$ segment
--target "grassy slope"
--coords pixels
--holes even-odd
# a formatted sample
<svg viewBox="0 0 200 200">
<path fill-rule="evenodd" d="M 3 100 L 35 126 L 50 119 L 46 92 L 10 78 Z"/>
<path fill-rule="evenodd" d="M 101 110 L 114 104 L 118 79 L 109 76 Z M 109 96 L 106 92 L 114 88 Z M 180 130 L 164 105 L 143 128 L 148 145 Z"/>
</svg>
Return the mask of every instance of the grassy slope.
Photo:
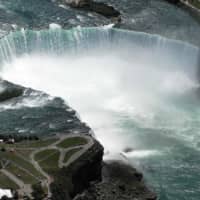
<svg viewBox="0 0 200 200">
<path fill-rule="evenodd" d="M 24 170 L 13 164 L 12 164 L 8 166 L 7 169 L 7 170 L 20 179 L 26 184 L 34 184 L 38 182 L 38 180 L 33 176 L 29 173 Z"/>
<path fill-rule="evenodd" d="M 59 140 L 56 138 L 49 138 L 47 139 L 35 141 L 30 141 L 32 140 L 20 142 L 15 144 L 0 144 L 0 147 L 15 148 L 36 148 L 48 146 L 56 142 L 57 141 Z"/>
<path fill-rule="evenodd" d="M 87 144 L 87 140 L 85 138 L 79 137 L 71 137 L 73 138 L 69 138 L 64 140 L 57 145 L 59 147 L 63 148 L 67 148 L 75 146 L 83 145 Z"/>
<path fill-rule="evenodd" d="M 72 149 L 67 152 L 66 153 L 64 159 L 64 163 L 65 163 L 69 160 L 71 156 L 82 149 L 83 148 L 75 148 L 77 149 Z"/>
<path fill-rule="evenodd" d="M 58 162 L 60 154 L 61 153 L 57 150 L 54 150 L 54 153 L 53 153 L 47 157 L 43 160 L 39 162 L 39 164 L 43 170 L 47 172 L 48 174 L 53 175 L 59 170 Z"/>
<path fill-rule="evenodd" d="M 18 185 L 17 185 L 11 180 L 6 176 L 0 172 L 0 188 L 5 189 L 9 189 L 10 188 L 14 189 L 18 189 Z"/>
<path fill-rule="evenodd" d="M 0 152 L 0 159 L 3 159 L 11 161 L 12 164 L 12 162 L 29 171 L 35 176 L 39 178 L 45 178 L 42 176 L 43 175 L 39 173 L 30 162 L 17 155 L 16 153 L 10 152 Z"/>
<path fill-rule="evenodd" d="M 60 151 L 54 148 L 50 149 L 52 144 L 59 140 L 55 138 L 49 138 L 45 140 L 41 140 L 29 142 L 26 141 L 14 144 L 0 144 L 0 148 L 3 147 L 5 148 L 5 151 L 0 151 L 0 159 L 3 163 L 10 162 L 6 165 L 6 169 L 21 180 L 26 184 L 35 184 L 40 180 L 45 178 L 38 170 L 34 168 L 34 166 L 31 162 L 31 156 L 30 158 L 31 153 L 39 148 L 47 147 L 46 149 L 36 154 L 34 159 L 41 167 L 46 172 L 51 175 L 55 175 L 59 169 L 58 163 L 59 161 Z M 76 147 L 79 146 L 84 145 L 88 143 L 87 139 L 78 136 L 74 137 L 65 139 L 56 146 L 59 148 L 63 149 L 74 147 L 75 149 L 68 150 L 64 158 L 64 164 L 69 160 L 71 156 L 82 149 L 81 147 Z M 0 188 L 9 188 L 18 189 L 18 186 L 10 179 L 0 172 Z"/>
</svg>

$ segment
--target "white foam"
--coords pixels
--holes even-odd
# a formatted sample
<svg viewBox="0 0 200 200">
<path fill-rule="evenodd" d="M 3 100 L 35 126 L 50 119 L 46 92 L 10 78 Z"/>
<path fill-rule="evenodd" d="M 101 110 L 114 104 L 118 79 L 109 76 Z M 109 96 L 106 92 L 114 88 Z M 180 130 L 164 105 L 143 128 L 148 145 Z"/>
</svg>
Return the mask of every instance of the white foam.
<svg viewBox="0 0 200 200">
<path fill-rule="evenodd" d="M 155 156 L 162 155 L 162 153 L 160 151 L 156 150 L 133 150 L 133 151 L 126 153 L 122 152 L 123 155 L 128 158 L 142 158 Z"/>
<path fill-rule="evenodd" d="M 67 9 L 67 6 L 63 4 L 59 4 L 59 8 L 60 7 L 64 9 Z"/>
<path fill-rule="evenodd" d="M 17 24 L 13 24 L 11 25 L 14 30 L 17 30 L 18 27 Z"/>
<path fill-rule="evenodd" d="M 49 24 L 49 29 L 54 29 L 52 30 L 57 29 L 61 29 L 62 27 L 62 26 L 56 23 L 53 23 Z"/>
<path fill-rule="evenodd" d="M 48 55 L 40 55 L 34 54 L 14 59 L 12 63 L 5 65 L 2 74 L 3 78 L 25 86 L 44 91 L 54 96 L 58 96 L 62 97 L 74 108 L 80 113 L 82 119 L 89 124 L 94 131 L 98 138 L 103 144 L 106 150 L 116 153 L 122 152 L 125 147 L 129 146 L 135 148 L 139 142 L 132 132 L 124 131 L 123 123 L 127 118 L 135 123 L 137 127 L 157 129 L 180 130 L 188 121 L 188 113 L 183 109 L 174 104 L 172 96 L 175 97 L 180 95 L 179 89 L 183 92 L 185 88 L 192 90 L 197 87 L 195 79 L 187 74 L 188 67 L 183 60 L 179 63 L 174 56 L 166 58 L 165 53 L 156 52 L 156 59 L 153 51 L 147 48 L 143 49 L 136 47 L 134 53 L 129 48 L 123 49 L 120 47 L 110 50 L 105 49 L 95 50 L 87 54 L 76 55 L 76 57 L 65 55 L 60 56 Z M 150 156 L 152 152 L 143 152 L 136 153 L 132 156 Z M 77 29 L 73 36 L 78 40 L 80 32 Z M 29 103 L 34 104 L 30 99 Z M 177 76 L 175 72 L 179 72 Z"/>
<path fill-rule="evenodd" d="M 101 26 L 105 29 L 110 29 L 114 27 L 116 25 L 113 23 L 105 25 Z"/>
<path fill-rule="evenodd" d="M 84 22 L 85 21 L 85 17 L 81 15 L 77 15 L 76 18 L 79 19 L 80 22 Z"/>
</svg>

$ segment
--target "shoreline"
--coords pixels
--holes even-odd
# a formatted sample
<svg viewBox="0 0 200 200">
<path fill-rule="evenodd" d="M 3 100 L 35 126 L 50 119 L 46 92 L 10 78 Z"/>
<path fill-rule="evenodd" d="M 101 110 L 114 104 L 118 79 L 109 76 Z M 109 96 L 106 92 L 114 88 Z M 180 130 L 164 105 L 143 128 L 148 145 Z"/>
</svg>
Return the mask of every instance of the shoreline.
<svg viewBox="0 0 200 200">
<path fill-rule="evenodd" d="M 49 135 L 37 135 L 40 137 L 35 141 L 30 141 L 27 143 L 23 138 L 22 134 L 13 135 L 14 140 L 21 139 L 15 144 L 2 144 L 6 152 L 6 155 L 19 150 L 25 152 L 27 148 L 31 148 L 31 145 L 35 144 L 38 148 L 32 147 L 32 152 L 30 155 L 30 164 L 32 164 L 35 169 L 40 170 L 35 174 L 43 172 L 41 173 L 48 178 L 47 182 L 48 194 L 52 194 L 50 199 L 71 200 L 98 200 L 102 199 L 109 200 L 114 197 L 117 200 L 127 200 L 131 198 L 140 198 L 146 200 L 157 200 L 156 195 L 148 188 L 143 180 L 143 174 L 133 167 L 121 161 L 112 160 L 108 161 L 103 161 L 104 152 L 104 148 L 97 140 L 93 134 L 91 134 L 92 130 L 88 127 L 86 130 L 86 125 L 75 117 L 73 120 L 80 126 L 73 126 L 72 133 L 70 130 L 70 126 L 63 131 L 63 134 Z M 42 169 L 36 159 L 43 150 L 43 152 L 55 149 L 60 151 L 59 165 L 59 169 L 55 171 L 53 176 Z M 0 82 L 8 89 L 4 89 L 0 94 L 1 103 L 12 102 L 18 103 L 22 101 L 24 97 L 24 92 L 26 88 L 22 86 L 16 85 L 7 81 Z M 63 149 L 56 145 L 74 137 L 88 138 L 89 143 L 82 146 L 73 146 L 73 148 L 83 148 L 79 151 L 68 160 L 68 164 L 64 165 L 63 161 L 64 157 L 63 153 L 71 150 Z M 11 170 L 11 174 L 14 182 L 19 180 L 22 185 L 26 185 L 29 189 L 29 194 L 26 194 L 26 190 L 22 188 L 18 188 L 20 195 L 26 195 L 31 196 L 31 185 L 24 182 L 21 176 L 17 176 Z M 68 117 L 72 116 L 77 112 L 68 107 Z M 44 142 L 41 141 L 51 141 L 47 146 L 41 146 Z M 7 170 L 7 165 L 3 167 L 2 173 Z M 41 182 L 46 184 L 45 179 L 41 179 Z M 11 163 L 15 162 L 16 158 L 14 160 L 10 159 Z M 2 156 L 5 157 L 5 153 L 1 152 Z M 64 194 L 60 198 L 59 197 L 60 194 Z M 15 115 L 19 112 L 20 114 L 20 108 Z M 17 166 L 20 164 L 16 161 Z M 40 120 L 36 123 L 40 124 Z M 30 88 L 28 89 L 34 91 L 34 90 Z M 18 152 L 17 154 L 14 156 L 18 156 Z M 26 169 L 27 172 L 30 169 Z M 17 93 L 16 91 L 21 91 Z M 43 95 L 48 95 L 44 93 Z"/>
</svg>

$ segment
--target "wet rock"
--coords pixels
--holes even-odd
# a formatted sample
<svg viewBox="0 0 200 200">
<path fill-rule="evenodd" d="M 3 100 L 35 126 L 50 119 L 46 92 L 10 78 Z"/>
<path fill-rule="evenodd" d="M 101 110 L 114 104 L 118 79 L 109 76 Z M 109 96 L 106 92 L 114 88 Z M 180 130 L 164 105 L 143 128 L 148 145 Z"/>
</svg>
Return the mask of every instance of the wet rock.
<svg viewBox="0 0 200 200">
<path fill-rule="evenodd" d="M 109 200 L 113 199 L 118 200 L 131 200 L 129 199 L 138 200 L 156 200 L 157 198 L 155 194 L 146 187 L 144 181 L 143 183 L 142 174 L 135 169 L 128 165 L 124 163 L 117 161 L 111 161 L 107 163 L 104 163 L 102 173 L 103 181 L 92 185 L 89 187 L 92 187 L 92 191 L 91 189 L 84 191 L 84 196 L 83 200 L 89 200 L 87 199 L 98 200 Z"/>
<path fill-rule="evenodd" d="M 18 97 L 22 95 L 24 91 L 24 88 L 10 83 L 6 81 L 2 81 L 1 79 L 0 84 L 0 102 L 6 101 L 16 97 Z"/>
<path fill-rule="evenodd" d="M 143 178 L 143 174 L 139 172 L 137 172 L 135 173 L 135 177 L 136 177 L 138 181 L 142 181 Z"/>
<path fill-rule="evenodd" d="M 167 0 L 168 2 L 173 4 L 177 4 L 181 1 L 179 0 Z"/>
<path fill-rule="evenodd" d="M 120 12 L 114 8 L 115 7 L 109 5 L 105 3 L 99 2 L 95 2 L 91 0 L 66 0 L 65 2 L 72 7 L 82 9 L 89 11 L 95 12 L 104 16 L 108 18 L 115 18 L 120 16 Z M 120 21 L 119 17 L 117 20 L 118 21 Z"/>
<path fill-rule="evenodd" d="M 134 149 L 130 147 L 125 147 L 127 148 L 123 149 L 124 154 L 125 153 L 129 153 L 133 151 Z"/>
<path fill-rule="evenodd" d="M 126 189 L 125 185 L 121 184 L 118 186 L 121 191 L 125 191 Z"/>
</svg>

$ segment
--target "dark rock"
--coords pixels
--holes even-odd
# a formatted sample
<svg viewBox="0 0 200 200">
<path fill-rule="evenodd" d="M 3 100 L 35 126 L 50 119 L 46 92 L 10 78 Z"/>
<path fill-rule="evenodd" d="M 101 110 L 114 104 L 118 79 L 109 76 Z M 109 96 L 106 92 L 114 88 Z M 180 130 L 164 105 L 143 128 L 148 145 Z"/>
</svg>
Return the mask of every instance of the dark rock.
<svg viewBox="0 0 200 200">
<path fill-rule="evenodd" d="M 105 3 L 99 2 L 95 2 L 91 0 L 73 0 L 71 1 L 66 1 L 67 4 L 74 8 L 84 9 L 85 10 L 95 12 L 104 16 L 108 18 L 115 18 L 120 16 L 120 12 L 117 10 L 112 6 L 108 5 Z M 120 21 L 119 18 L 118 21 Z"/>
<path fill-rule="evenodd" d="M 126 189 L 125 185 L 121 184 L 118 186 L 120 190 L 125 191 Z"/>
<path fill-rule="evenodd" d="M 0 102 L 6 101 L 16 97 L 18 97 L 22 95 L 24 91 L 24 88 L 17 85 L 15 85 L 6 81 L 0 81 Z"/>
<path fill-rule="evenodd" d="M 181 1 L 179 0 L 167 0 L 168 2 L 173 4 L 177 4 Z"/>
<path fill-rule="evenodd" d="M 137 172 L 136 171 L 135 176 L 138 180 L 138 181 L 142 181 L 143 177 L 143 174 L 139 172 Z"/>
<path fill-rule="evenodd" d="M 90 10 L 94 12 L 98 13 L 104 16 L 109 18 L 113 17 L 117 17 L 120 16 L 120 12 L 115 9 L 115 8 L 104 3 L 91 2 L 90 5 Z"/>
<path fill-rule="evenodd" d="M 85 191 L 83 200 L 89 200 L 87 199 L 98 200 L 109 200 L 113 199 L 118 200 L 128 200 L 132 199 L 151 200 L 155 200 L 157 199 L 156 195 L 145 186 L 145 184 L 141 178 L 142 178 L 141 173 L 140 173 L 135 169 L 128 165 L 118 161 L 113 161 L 108 163 L 104 163 L 102 174 L 103 176 L 103 181 L 90 186 L 94 189 Z M 140 178 L 137 177 L 138 174 Z"/>
<path fill-rule="evenodd" d="M 85 190 L 85 189 L 90 188 L 89 192 L 93 194 L 93 188 L 89 186 L 94 185 L 93 181 L 97 182 L 101 181 L 102 176 L 101 175 L 102 168 L 103 148 L 94 138 L 94 145 L 84 154 L 78 159 L 69 166 L 66 168 L 61 169 L 58 174 L 56 174 L 54 182 L 51 185 L 52 195 L 52 200 L 62 200 L 75 198 L 77 200 L 87 199 L 90 200 L 95 200 L 88 197 L 84 195 L 86 194 L 77 195 L 81 193 Z"/>
<path fill-rule="evenodd" d="M 133 148 L 129 147 L 125 147 L 127 148 L 123 149 L 123 152 L 128 153 L 133 151 Z"/>
</svg>

